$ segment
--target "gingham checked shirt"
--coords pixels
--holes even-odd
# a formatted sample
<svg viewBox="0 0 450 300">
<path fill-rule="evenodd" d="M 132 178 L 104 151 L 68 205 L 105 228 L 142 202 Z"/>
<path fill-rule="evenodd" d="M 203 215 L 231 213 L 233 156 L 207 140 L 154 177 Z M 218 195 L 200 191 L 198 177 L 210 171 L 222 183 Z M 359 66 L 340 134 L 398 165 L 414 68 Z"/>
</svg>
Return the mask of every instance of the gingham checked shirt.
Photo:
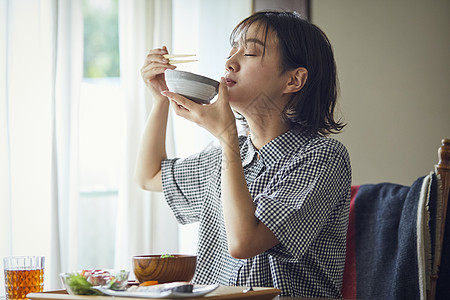
<svg viewBox="0 0 450 300">
<path fill-rule="evenodd" d="M 220 148 L 211 148 L 184 159 L 170 159 L 162 161 L 162 180 L 165 197 L 175 216 L 181 224 L 199 222 L 199 242 L 197 252 L 197 267 L 193 282 L 197 284 L 214 284 L 262 287 L 274 287 L 281 290 L 283 296 L 320 297 L 341 297 L 342 277 L 345 259 L 346 237 L 350 199 L 351 169 L 347 151 L 341 143 L 333 139 L 317 136 L 305 135 L 291 130 L 273 140 L 258 151 L 254 148 L 250 137 L 240 137 L 239 142 L 243 168 L 248 187 L 256 207 L 255 216 L 275 234 L 280 243 L 267 251 L 249 259 L 235 259 L 229 255 L 221 201 L 221 170 L 222 153 Z"/>
</svg>

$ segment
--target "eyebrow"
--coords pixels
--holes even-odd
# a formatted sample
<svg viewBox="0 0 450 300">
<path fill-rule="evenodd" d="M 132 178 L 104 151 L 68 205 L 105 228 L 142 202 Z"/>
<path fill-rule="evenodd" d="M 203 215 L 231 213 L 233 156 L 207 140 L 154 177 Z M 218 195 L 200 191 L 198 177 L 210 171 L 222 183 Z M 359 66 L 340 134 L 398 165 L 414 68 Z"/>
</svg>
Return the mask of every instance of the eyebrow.
<svg viewBox="0 0 450 300">
<path fill-rule="evenodd" d="M 260 45 L 264 46 L 264 44 L 261 40 L 254 38 L 249 38 L 251 39 L 246 39 L 245 42 L 248 43 L 252 42 Z"/>
<path fill-rule="evenodd" d="M 258 44 L 264 47 L 265 47 L 265 46 L 264 42 L 256 38 L 250 38 L 245 40 L 245 44 L 252 43 Z M 232 47 L 236 47 L 239 43 L 238 41 L 235 41 L 232 46 Z"/>
</svg>

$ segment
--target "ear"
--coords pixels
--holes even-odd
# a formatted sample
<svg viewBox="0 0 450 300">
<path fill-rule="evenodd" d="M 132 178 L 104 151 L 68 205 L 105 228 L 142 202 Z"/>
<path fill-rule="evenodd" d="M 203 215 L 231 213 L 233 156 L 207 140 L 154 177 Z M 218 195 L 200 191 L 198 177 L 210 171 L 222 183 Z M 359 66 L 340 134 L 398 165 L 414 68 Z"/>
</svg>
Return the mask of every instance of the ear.
<svg viewBox="0 0 450 300">
<path fill-rule="evenodd" d="M 289 75 L 288 80 L 284 93 L 288 94 L 297 92 L 303 88 L 306 83 L 308 75 L 308 73 L 307 69 L 303 67 L 300 67 L 293 70 L 289 71 L 288 72 Z"/>
</svg>

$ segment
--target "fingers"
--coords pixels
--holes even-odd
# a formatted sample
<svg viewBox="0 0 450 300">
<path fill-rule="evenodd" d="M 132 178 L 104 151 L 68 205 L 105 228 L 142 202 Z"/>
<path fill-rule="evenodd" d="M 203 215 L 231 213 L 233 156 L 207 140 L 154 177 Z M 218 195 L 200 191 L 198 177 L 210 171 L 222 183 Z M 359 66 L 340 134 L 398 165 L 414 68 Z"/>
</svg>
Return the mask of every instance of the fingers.
<svg viewBox="0 0 450 300">
<path fill-rule="evenodd" d="M 225 78 L 223 77 L 222 76 L 220 81 L 219 88 L 219 94 L 228 94 L 228 91 Z"/>
<path fill-rule="evenodd" d="M 191 110 L 192 105 L 199 105 L 192 101 L 178 94 L 168 91 L 162 91 L 161 94 L 165 96 L 178 105 L 184 108 L 189 111 Z"/>
<path fill-rule="evenodd" d="M 226 81 L 224 77 L 221 77 L 220 83 L 219 86 L 219 93 L 218 91 L 219 96 L 217 101 L 221 103 L 226 103 L 228 106 L 228 89 L 226 83 Z"/>
<path fill-rule="evenodd" d="M 190 121 L 192 121 L 190 111 L 186 108 L 175 101 L 171 99 L 170 98 L 170 102 L 173 109 L 176 114 L 177 115 L 182 117 Z"/>
<path fill-rule="evenodd" d="M 172 66 L 169 63 L 169 59 L 163 57 L 164 54 L 167 54 L 167 50 L 161 49 L 152 49 L 147 55 L 144 62 L 143 68 L 153 65 L 156 67 L 168 67 Z"/>
<path fill-rule="evenodd" d="M 171 105 L 175 113 L 179 116 L 183 117 L 188 120 L 193 121 L 192 118 L 193 117 L 189 108 L 189 107 L 193 102 L 186 98 L 182 96 L 172 92 L 168 91 L 162 91 L 161 94 L 166 97 L 169 98 Z"/>
<path fill-rule="evenodd" d="M 142 76 L 147 75 L 144 77 L 151 77 L 164 73 L 165 70 L 168 69 L 175 69 L 176 67 L 172 65 L 168 64 L 154 63 L 150 63 L 146 65 L 145 65 L 141 68 L 141 72 Z"/>
<path fill-rule="evenodd" d="M 164 45 L 164 47 L 150 50 L 145 59 L 144 64 L 141 69 L 141 75 L 145 82 L 150 82 L 158 75 L 163 74 L 165 70 L 170 69 L 174 69 L 177 67 L 170 64 L 168 59 L 164 58 L 163 55 L 168 53 L 167 49 Z"/>
<path fill-rule="evenodd" d="M 163 57 L 165 56 L 162 55 L 166 54 L 167 51 L 163 51 L 161 50 L 157 51 L 151 50 L 147 55 L 145 61 L 145 63 L 158 62 L 158 63 L 167 64 L 169 63 L 169 59 Z"/>
<path fill-rule="evenodd" d="M 158 48 L 150 50 L 147 55 L 145 59 L 144 66 L 146 65 L 153 64 L 160 64 L 164 65 L 169 66 L 169 59 L 163 57 L 163 55 L 168 54 L 168 52 L 166 46 L 161 47 L 163 48 Z"/>
<path fill-rule="evenodd" d="M 169 69 L 173 69 L 172 67 L 168 66 L 159 66 L 151 64 L 151 65 L 141 68 L 141 76 L 144 82 L 147 83 L 157 82 L 164 83 L 164 87 L 165 85 L 164 77 L 159 77 L 164 75 L 165 70 Z"/>
<path fill-rule="evenodd" d="M 161 94 L 170 99 L 171 106 L 176 114 L 210 131 L 214 136 L 218 137 L 226 128 L 235 123 L 235 118 L 228 101 L 228 92 L 226 86 L 226 84 L 222 83 L 221 92 L 219 95 L 223 99 L 219 99 L 211 104 L 204 105 L 196 103 L 193 101 L 178 94 L 168 91 L 162 91 Z"/>
<path fill-rule="evenodd" d="M 149 55 L 161 55 L 168 54 L 168 50 L 167 50 L 166 46 L 161 47 L 163 48 L 159 48 L 151 49 L 148 54 Z"/>
</svg>

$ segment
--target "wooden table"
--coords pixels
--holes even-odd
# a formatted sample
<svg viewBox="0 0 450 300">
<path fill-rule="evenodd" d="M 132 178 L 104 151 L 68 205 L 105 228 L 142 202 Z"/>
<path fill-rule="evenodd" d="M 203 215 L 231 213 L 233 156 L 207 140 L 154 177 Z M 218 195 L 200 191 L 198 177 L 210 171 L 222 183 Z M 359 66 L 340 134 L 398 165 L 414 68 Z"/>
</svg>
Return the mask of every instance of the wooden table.
<svg viewBox="0 0 450 300">
<path fill-rule="evenodd" d="M 247 287 L 224 286 L 220 286 L 218 289 L 202 297 L 192 298 L 184 298 L 187 300 L 226 300 L 224 299 L 245 300 L 251 299 L 258 300 L 323 300 L 327 299 L 321 298 L 282 297 L 277 296 L 281 291 L 273 288 L 254 288 L 254 292 L 243 293 L 243 290 Z M 47 291 L 40 293 L 32 293 L 27 296 L 31 300 L 111 300 L 111 296 L 80 296 L 68 295 L 65 290 L 56 290 L 54 291 Z M 150 299 L 147 298 L 114 297 L 113 300 L 137 300 Z M 157 300 L 156 298 L 151 300 Z"/>
<path fill-rule="evenodd" d="M 245 300 L 251 299 L 258 300 L 270 300 L 280 294 L 280 290 L 272 288 L 254 288 L 254 291 L 243 293 L 246 287 L 230 286 L 219 286 L 216 290 L 202 297 L 184 298 L 188 300 L 226 300 L 224 299 Z M 149 298 L 125 297 L 115 296 L 113 299 L 109 296 L 91 296 L 71 295 L 67 294 L 66 290 L 57 290 L 55 291 L 48 291 L 40 293 L 31 293 L 26 296 L 31 300 L 112 300 L 110 299 L 119 300 L 143 300 L 145 299 L 150 300 Z M 156 298 L 152 298 L 151 300 L 158 300 Z"/>
</svg>

